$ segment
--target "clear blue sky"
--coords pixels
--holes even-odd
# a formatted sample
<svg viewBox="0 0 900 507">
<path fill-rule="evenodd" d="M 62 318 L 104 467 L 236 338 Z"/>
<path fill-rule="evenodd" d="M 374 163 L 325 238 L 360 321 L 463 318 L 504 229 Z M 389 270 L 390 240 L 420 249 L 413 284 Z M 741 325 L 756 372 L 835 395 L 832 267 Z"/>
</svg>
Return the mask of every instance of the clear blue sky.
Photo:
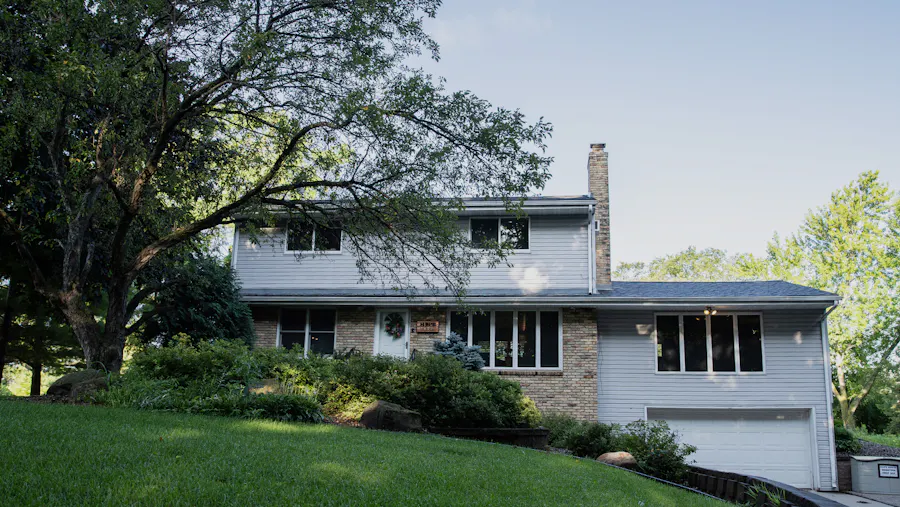
<svg viewBox="0 0 900 507">
<path fill-rule="evenodd" d="M 824 204 L 831 193 L 865 170 L 878 170 L 892 186 L 900 188 L 900 1 L 867 2 L 765 1 L 552 2 L 448 0 L 427 28 L 441 46 L 441 61 L 425 68 L 448 79 L 449 89 L 468 89 L 498 105 L 521 108 L 530 117 L 544 116 L 556 126 L 548 151 L 555 159 L 545 195 L 586 193 L 586 159 L 591 142 L 606 142 L 610 163 L 613 262 L 645 260 L 694 245 L 761 254 L 772 234 L 794 232 L 809 209 Z"/>
</svg>

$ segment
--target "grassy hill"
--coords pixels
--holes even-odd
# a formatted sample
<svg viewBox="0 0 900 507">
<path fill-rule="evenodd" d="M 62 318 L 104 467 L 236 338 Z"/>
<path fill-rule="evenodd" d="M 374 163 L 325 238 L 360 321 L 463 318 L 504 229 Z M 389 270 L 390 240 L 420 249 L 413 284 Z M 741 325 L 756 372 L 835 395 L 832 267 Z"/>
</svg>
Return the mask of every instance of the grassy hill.
<svg viewBox="0 0 900 507">
<path fill-rule="evenodd" d="M 0 487 L 6 505 L 494 505 L 718 506 L 727 505 L 589 461 L 513 447 L 433 436 L 381 432 L 325 425 L 307 425 L 114 409 L 92 406 L 48 405 L 0 399 Z"/>
</svg>

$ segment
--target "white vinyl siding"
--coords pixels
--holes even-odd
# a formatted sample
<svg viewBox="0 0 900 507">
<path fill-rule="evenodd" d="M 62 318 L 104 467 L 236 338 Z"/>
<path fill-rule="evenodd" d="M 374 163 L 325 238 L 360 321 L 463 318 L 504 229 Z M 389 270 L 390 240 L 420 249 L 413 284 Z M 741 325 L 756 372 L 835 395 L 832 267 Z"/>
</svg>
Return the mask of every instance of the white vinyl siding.
<svg viewBox="0 0 900 507">
<path fill-rule="evenodd" d="M 531 216 L 530 220 L 529 251 L 510 254 L 507 260 L 510 266 L 503 262 L 492 268 L 484 264 L 471 269 L 469 290 L 488 289 L 510 289 L 531 292 L 558 289 L 583 289 L 587 294 L 588 254 L 587 216 Z M 332 289 L 381 289 L 390 288 L 368 280 L 361 282 L 356 257 L 349 242 L 344 242 L 342 251 L 322 255 L 285 253 L 285 234 L 282 228 L 266 230 L 259 244 L 251 243 L 249 236 L 242 231 L 237 236 L 238 240 L 235 267 L 243 289 L 317 289 L 325 287 Z M 437 278 L 427 273 L 414 273 L 409 275 L 409 283 L 414 286 L 423 287 L 423 275 L 433 282 L 440 282 Z M 468 219 L 460 219 L 460 227 L 468 228 Z"/>
<path fill-rule="evenodd" d="M 743 374 L 710 372 L 676 375 L 657 371 L 657 357 L 654 340 L 655 313 L 651 310 L 636 312 L 600 310 L 598 320 L 598 416 L 601 421 L 625 424 L 631 421 L 645 418 L 648 408 L 658 407 L 677 408 L 772 408 L 813 409 L 815 416 L 816 468 L 821 488 L 830 488 L 832 482 L 827 402 L 821 334 L 820 310 L 761 311 L 765 344 L 765 373 Z"/>
</svg>

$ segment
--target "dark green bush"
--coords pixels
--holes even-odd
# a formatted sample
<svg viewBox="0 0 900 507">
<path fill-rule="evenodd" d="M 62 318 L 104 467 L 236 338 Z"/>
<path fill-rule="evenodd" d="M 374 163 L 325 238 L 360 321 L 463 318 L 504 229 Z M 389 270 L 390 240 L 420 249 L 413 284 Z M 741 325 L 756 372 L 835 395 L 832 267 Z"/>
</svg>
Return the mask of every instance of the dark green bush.
<svg viewBox="0 0 900 507">
<path fill-rule="evenodd" d="M 650 421 L 638 420 L 626 425 L 620 436 L 618 444 L 624 450 L 632 454 L 637 462 L 639 471 L 656 477 L 675 482 L 681 482 L 688 470 L 688 456 L 696 451 L 696 447 L 679 442 L 678 434 L 670 429 L 665 421 Z"/>
<path fill-rule="evenodd" d="M 254 401 L 246 391 L 247 386 L 261 379 L 276 378 L 284 395 L 300 396 L 298 404 L 311 397 L 324 407 L 325 413 L 340 419 L 357 419 L 367 404 L 379 399 L 398 404 L 421 413 L 425 426 L 440 427 L 528 427 L 538 425 L 540 414 L 532 401 L 524 395 L 518 384 L 491 373 L 466 370 L 456 358 L 437 355 L 424 355 L 413 361 L 354 353 L 337 355 L 331 358 L 315 356 L 304 359 L 300 353 L 281 349 L 250 350 L 242 344 L 231 342 L 202 343 L 192 347 L 187 340 L 175 340 L 174 344 L 164 347 L 149 347 L 132 358 L 125 374 L 114 380 L 111 391 L 100 396 L 102 402 L 119 406 L 251 417 L 288 418 L 294 417 L 287 399 L 279 399 L 280 408 L 253 405 L 269 401 Z M 311 416 L 300 420 L 316 419 Z"/>
<path fill-rule="evenodd" d="M 835 427 L 834 432 L 836 452 L 851 454 L 859 452 L 861 448 L 861 444 L 854 434 L 848 429 L 841 427 Z"/>
<path fill-rule="evenodd" d="M 596 458 L 604 453 L 618 450 L 619 427 L 615 425 L 592 422 L 580 422 L 570 428 L 562 437 L 562 447 L 567 449 L 577 456 Z"/>
<path fill-rule="evenodd" d="M 284 421 L 313 422 L 322 422 L 324 418 L 320 407 L 317 401 L 307 396 L 292 394 L 263 394 L 248 396 L 250 409 L 258 412 L 253 416 Z"/>
<path fill-rule="evenodd" d="M 633 455 L 637 462 L 638 470 L 649 475 L 676 482 L 682 481 L 688 468 L 688 456 L 697 450 L 692 446 L 679 443 L 678 435 L 670 429 L 664 421 L 635 421 L 623 427 L 601 423 L 580 421 L 570 416 L 559 414 L 549 414 L 544 416 L 542 425 L 550 430 L 549 441 L 551 446 L 564 448 L 578 456 L 594 458 L 606 452 L 625 451 Z"/>
</svg>

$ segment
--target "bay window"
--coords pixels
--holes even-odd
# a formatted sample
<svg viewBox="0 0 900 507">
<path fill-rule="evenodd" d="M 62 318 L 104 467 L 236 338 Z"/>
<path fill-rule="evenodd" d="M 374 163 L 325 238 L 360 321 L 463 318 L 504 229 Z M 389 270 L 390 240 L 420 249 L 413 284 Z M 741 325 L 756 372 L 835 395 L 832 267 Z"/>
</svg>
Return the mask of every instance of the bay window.
<svg viewBox="0 0 900 507">
<path fill-rule="evenodd" d="M 694 314 L 683 315 L 656 315 L 655 340 L 658 372 L 764 372 L 764 367 L 762 327 L 761 316 L 757 314 L 718 314 L 714 315 Z"/>
<path fill-rule="evenodd" d="M 560 368 L 561 364 L 562 334 L 561 319 L 559 310 L 539 311 L 496 310 L 481 312 L 449 312 L 449 331 L 457 333 L 471 345 L 480 347 L 480 352 L 485 361 L 486 367 L 500 369 L 533 368 Z"/>
</svg>

